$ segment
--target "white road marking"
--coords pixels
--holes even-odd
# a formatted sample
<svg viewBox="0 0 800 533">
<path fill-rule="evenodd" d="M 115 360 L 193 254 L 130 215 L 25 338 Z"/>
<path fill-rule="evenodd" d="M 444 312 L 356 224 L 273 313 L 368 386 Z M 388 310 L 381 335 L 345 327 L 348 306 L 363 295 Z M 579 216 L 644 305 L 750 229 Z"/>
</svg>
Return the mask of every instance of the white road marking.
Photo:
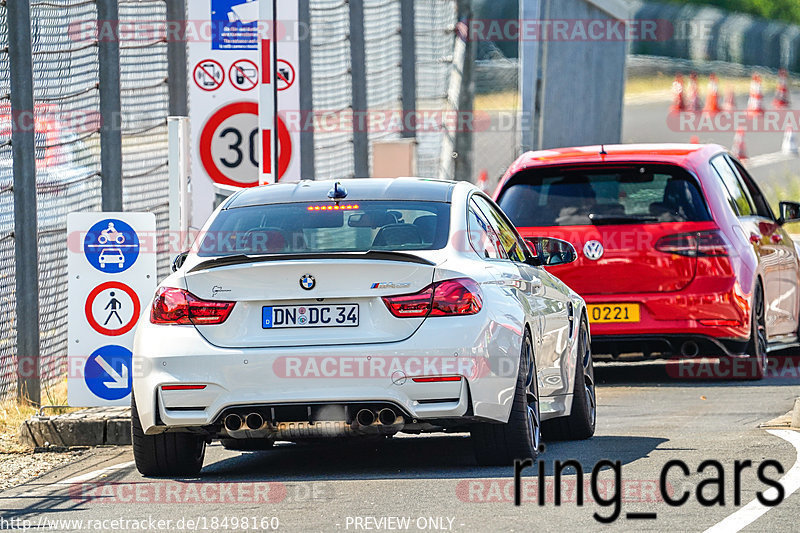
<svg viewBox="0 0 800 533">
<path fill-rule="evenodd" d="M 784 161 L 795 160 L 799 158 L 794 155 L 789 155 L 782 152 L 773 152 L 754 156 L 744 161 L 745 167 L 750 169 L 777 163 Z"/>
<path fill-rule="evenodd" d="M 762 504 L 756 498 L 703 533 L 735 533 L 749 525 L 773 508 Z M 794 464 L 779 481 L 785 490 L 784 501 L 800 487 L 800 433 L 792 430 L 768 430 L 769 433 L 786 441 L 793 445 L 797 453 L 797 458 Z M 777 498 L 777 489 L 771 488 L 763 492 L 765 498 L 773 500 Z"/>
<path fill-rule="evenodd" d="M 126 468 L 135 464 L 134 460 L 129 462 L 121 463 L 100 469 L 76 476 L 50 484 L 44 487 L 38 487 L 18 495 L 19 498 L 45 495 L 61 488 L 75 484 L 84 483 L 102 476 L 105 474 Z"/>
</svg>

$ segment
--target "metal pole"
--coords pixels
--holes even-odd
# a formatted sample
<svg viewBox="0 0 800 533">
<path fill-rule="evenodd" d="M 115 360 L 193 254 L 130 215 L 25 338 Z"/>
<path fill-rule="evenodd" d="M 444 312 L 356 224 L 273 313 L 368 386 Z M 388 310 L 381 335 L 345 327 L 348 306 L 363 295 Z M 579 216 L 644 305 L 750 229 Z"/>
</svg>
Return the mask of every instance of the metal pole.
<svg viewBox="0 0 800 533">
<path fill-rule="evenodd" d="M 402 57 L 401 61 L 402 77 L 403 130 L 402 137 L 409 138 L 416 138 L 416 122 L 414 118 L 417 104 L 416 79 L 416 48 L 414 0 L 401 0 L 401 41 Z"/>
<path fill-rule="evenodd" d="M 17 361 L 17 398 L 38 406 L 40 402 L 40 370 L 39 295 L 37 233 L 37 202 L 34 112 L 30 0 L 15 0 L 6 4 L 9 49 L 12 129 L 15 259 L 16 291 Z"/>
<path fill-rule="evenodd" d="M 457 12 L 458 20 L 466 24 L 465 50 L 461 76 L 461 87 L 457 104 L 459 117 L 473 117 L 469 120 L 458 120 L 455 135 L 454 150 L 457 155 L 454 162 L 454 179 L 458 181 L 473 181 L 473 134 L 472 129 L 474 122 L 473 108 L 474 95 L 473 69 L 476 58 L 476 47 L 473 37 L 469 34 L 470 22 L 472 15 L 472 0 L 457 0 Z"/>
<path fill-rule="evenodd" d="M 519 62 L 518 66 L 520 85 L 520 99 L 522 107 L 521 144 L 522 151 L 528 151 L 538 149 L 538 124 L 539 120 L 538 97 L 541 77 L 540 66 L 540 44 L 538 39 L 524 36 L 520 30 L 519 51 Z M 527 22 L 541 19 L 541 0 L 520 0 L 520 20 Z"/>
<path fill-rule="evenodd" d="M 313 112 L 313 96 L 311 45 L 310 14 L 310 0 L 299 0 L 298 11 L 298 31 L 304 33 L 299 41 L 299 76 L 301 81 L 299 88 L 299 102 L 301 120 L 300 143 L 300 173 L 302 179 L 315 179 L 314 140 L 314 134 L 313 127 L 306 127 L 306 124 L 312 124 L 311 120 Z"/>
<path fill-rule="evenodd" d="M 98 46 L 99 78 L 99 96 L 100 112 L 102 120 L 100 146 L 102 197 L 102 210 L 107 211 L 122 211 L 122 185 L 121 100 L 120 68 L 119 55 L 120 51 L 118 39 L 111 37 L 100 38 Z M 118 0 L 97 0 L 98 21 L 117 27 L 119 18 L 118 11 Z"/>
<path fill-rule="evenodd" d="M 350 0 L 349 22 L 350 34 L 353 127 L 354 177 L 365 178 L 370 176 L 369 161 L 369 151 L 366 80 L 364 23 L 364 0 Z"/>
<path fill-rule="evenodd" d="M 187 53 L 185 36 L 186 30 L 186 9 L 185 0 L 168 0 L 166 4 L 166 13 L 168 29 L 167 36 L 169 104 L 169 116 L 188 116 L 187 88 Z"/>
</svg>

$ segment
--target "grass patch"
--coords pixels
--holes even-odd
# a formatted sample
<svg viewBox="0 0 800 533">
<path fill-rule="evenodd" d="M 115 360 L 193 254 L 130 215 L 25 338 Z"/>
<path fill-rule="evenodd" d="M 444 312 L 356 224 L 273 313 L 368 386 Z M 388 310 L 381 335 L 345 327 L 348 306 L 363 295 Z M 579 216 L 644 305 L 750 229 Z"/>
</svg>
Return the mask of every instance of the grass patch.
<svg viewBox="0 0 800 533">
<path fill-rule="evenodd" d="M 792 201 L 796 202 L 800 201 L 800 179 L 795 175 L 787 172 L 780 181 L 781 185 L 768 185 L 763 187 L 763 192 L 772 207 L 775 214 L 780 215 L 779 204 L 782 201 Z M 800 222 L 793 224 L 788 224 L 784 227 L 788 233 L 794 235 L 800 235 Z"/>
<path fill-rule="evenodd" d="M 0 453 L 20 453 L 29 451 L 18 443 L 17 438 L 18 429 L 23 422 L 37 413 L 37 408 L 25 402 L 19 402 L 14 396 L 0 401 Z M 42 386 L 42 404 L 47 405 L 65 405 L 67 401 L 67 386 L 66 377 L 63 380 L 49 387 Z M 50 409 L 45 412 L 49 415 L 66 413 L 77 409 Z"/>
<path fill-rule="evenodd" d="M 483 111 L 487 112 L 496 111 L 506 111 L 521 110 L 518 92 L 514 90 L 509 90 L 500 92 L 484 94 L 476 94 L 474 100 L 474 109 L 477 111 Z"/>
</svg>

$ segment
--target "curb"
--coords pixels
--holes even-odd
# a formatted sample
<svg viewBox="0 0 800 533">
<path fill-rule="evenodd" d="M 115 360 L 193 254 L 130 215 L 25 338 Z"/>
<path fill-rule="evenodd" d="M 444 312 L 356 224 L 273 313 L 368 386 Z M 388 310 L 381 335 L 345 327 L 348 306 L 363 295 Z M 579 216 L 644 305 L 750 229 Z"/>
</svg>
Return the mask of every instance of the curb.
<svg viewBox="0 0 800 533">
<path fill-rule="evenodd" d="M 73 413 L 54 416 L 35 416 L 23 423 L 19 428 L 18 439 L 22 445 L 32 448 L 55 446 L 69 447 L 74 446 L 119 445 L 131 445 L 130 422 L 130 409 L 126 407 L 104 407 L 84 409 Z"/>
<path fill-rule="evenodd" d="M 800 398 L 796 398 L 793 409 L 791 415 L 791 428 L 800 429 Z"/>
</svg>

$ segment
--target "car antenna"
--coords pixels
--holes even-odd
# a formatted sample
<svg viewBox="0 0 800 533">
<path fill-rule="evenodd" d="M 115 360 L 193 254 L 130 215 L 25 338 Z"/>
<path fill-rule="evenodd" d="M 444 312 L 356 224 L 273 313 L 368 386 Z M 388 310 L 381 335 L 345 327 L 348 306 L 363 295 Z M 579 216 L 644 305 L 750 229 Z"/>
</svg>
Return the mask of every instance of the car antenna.
<svg viewBox="0 0 800 533">
<path fill-rule="evenodd" d="M 346 198 L 347 194 L 346 189 L 342 186 L 340 182 L 335 182 L 333 187 L 328 193 L 328 197 L 333 200 L 336 201 Z"/>
<path fill-rule="evenodd" d="M 599 155 L 607 155 L 607 153 L 604 147 L 604 144 L 601 144 L 601 149 L 599 153 L 601 154 Z"/>
</svg>

